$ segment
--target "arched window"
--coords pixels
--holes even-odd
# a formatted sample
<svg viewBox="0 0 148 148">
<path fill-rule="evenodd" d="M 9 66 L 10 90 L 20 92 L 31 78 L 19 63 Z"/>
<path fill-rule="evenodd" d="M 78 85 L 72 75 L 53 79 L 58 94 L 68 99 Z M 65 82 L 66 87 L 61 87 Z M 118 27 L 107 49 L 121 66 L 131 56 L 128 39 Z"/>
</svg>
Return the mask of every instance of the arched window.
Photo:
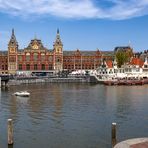
<svg viewBox="0 0 148 148">
<path fill-rule="evenodd" d="M 30 53 L 27 53 L 26 56 L 26 61 L 30 61 Z"/>
<path fill-rule="evenodd" d="M 41 60 L 44 61 L 45 59 L 45 53 L 41 53 Z"/>
<path fill-rule="evenodd" d="M 60 58 L 58 57 L 56 57 L 56 62 L 60 62 Z"/>
</svg>

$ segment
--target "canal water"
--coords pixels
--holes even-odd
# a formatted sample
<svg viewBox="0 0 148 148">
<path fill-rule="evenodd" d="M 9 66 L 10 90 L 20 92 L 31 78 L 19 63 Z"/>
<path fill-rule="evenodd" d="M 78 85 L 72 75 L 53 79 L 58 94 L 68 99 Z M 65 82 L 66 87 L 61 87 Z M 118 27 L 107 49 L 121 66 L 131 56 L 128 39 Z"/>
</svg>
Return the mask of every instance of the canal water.
<svg viewBox="0 0 148 148">
<path fill-rule="evenodd" d="M 7 148 L 7 119 L 12 117 L 14 126 L 14 143 L 13 148 L 111 148 L 111 122 L 117 122 L 117 136 L 119 141 L 130 138 L 141 137 L 148 137 L 148 85 L 140 86 L 110 86 L 86 84 L 63 84 L 40 84 L 13 86 L 7 89 L 2 89 L 0 92 L 0 148 Z M 24 90 L 28 90 L 31 94 L 29 98 L 17 97 L 13 95 L 14 92 Z"/>
</svg>

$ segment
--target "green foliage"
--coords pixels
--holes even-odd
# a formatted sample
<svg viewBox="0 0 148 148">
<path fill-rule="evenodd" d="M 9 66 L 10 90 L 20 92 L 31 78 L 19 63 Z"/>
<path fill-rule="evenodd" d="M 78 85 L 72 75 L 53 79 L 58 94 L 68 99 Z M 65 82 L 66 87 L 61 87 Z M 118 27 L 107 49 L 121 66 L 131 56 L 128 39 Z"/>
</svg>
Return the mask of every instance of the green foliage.
<svg viewBox="0 0 148 148">
<path fill-rule="evenodd" d="M 128 61 L 129 57 L 127 53 L 123 51 L 119 51 L 116 53 L 116 57 L 117 63 L 119 68 L 123 65 Z"/>
</svg>

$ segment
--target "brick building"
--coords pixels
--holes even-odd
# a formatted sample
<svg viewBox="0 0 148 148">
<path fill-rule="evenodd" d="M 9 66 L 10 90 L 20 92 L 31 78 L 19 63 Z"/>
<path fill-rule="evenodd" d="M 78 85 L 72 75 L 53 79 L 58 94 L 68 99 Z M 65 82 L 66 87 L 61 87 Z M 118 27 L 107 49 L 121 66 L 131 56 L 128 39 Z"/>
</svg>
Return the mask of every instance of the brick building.
<svg viewBox="0 0 148 148">
<path fill-rule="evenodd" d="M 17 74 L 17 73 L 22 74 L 20 73 L 28 74 L 36 72 L 58 72 L 66 69 L 67 70 L 91 70 L 96 69 L 99 65 L 102 58 L 112 60 L 114 55 L 114 51 L 107 51 L 102 52 L 97 49 L 96 51 L 79 51 L 81 50 L 77 49 L 74 51 L 64 51 L 63 48 L 63 44 L 61 40 L 59 30 L 57 30 L 56 38 L 54 43 L 53 44 L 53 49 L 49 49 L 45 47 L 42 43 L 42 41 L 36 38 L 30 41 L 29 45 L 25 48 L 23 49 L 19 49 L 19 45 L 15 36 L 14 30 L 13 28 L 10 40 L 8 44 L 8 51 L 2 52 L 0 54 L 0 73 Z"/>
<path fill-rule="evenodd" d="M 5 51 L 0 51 L 0 74 L 7 74 L 8 72 L 8 59 L 7 52 Z"/>
</svg>

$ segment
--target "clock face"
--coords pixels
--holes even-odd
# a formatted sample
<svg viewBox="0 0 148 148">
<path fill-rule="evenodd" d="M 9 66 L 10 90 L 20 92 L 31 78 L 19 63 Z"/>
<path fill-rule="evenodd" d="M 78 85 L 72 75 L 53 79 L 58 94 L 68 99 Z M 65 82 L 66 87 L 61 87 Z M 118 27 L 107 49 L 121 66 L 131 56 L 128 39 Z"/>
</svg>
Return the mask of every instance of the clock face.
<svg viewBox="0 0 148 148">
<path fill-rule="evenodd" d="M 10 52 L 13 53 L 15 52 L 15 48 L 10 48 Z"/>
<path fill-rule="evenodd" d="M 34 49 L 38 49 L 38 45 L 36 44 L 35 44 L 31 47 Z"/>
<path fill-rule="evenodd" d="M 61 48 L 57 48 L 57 51 L 56 52 L 60 53 L 61 52 Z"/>
</svg>

